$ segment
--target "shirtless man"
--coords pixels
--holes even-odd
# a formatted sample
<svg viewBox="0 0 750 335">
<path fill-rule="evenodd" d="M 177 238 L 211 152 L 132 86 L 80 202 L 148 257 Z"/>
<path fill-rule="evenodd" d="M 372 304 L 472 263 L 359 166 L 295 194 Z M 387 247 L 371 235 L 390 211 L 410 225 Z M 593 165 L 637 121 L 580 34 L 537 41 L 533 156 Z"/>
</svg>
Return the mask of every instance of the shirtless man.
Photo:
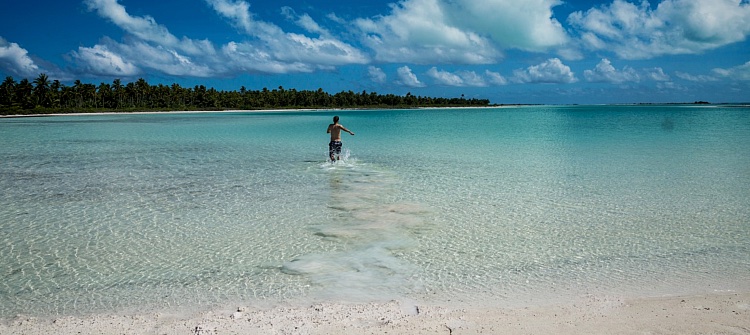
<svg viewBox="0 0 750 335">
<path fill-rule="evenodd" d="M 340 159 L 340 155 L 342 147 L 341 134 L 342 130 L 349 133 L 349 134 L 354 135 L 354 133 L 347 129 L 342 125 L 338 123 L 339 119 L 338 115 L 333 117 L 333 123 L 328 126 L 327 133 L 331 133 L 331 140 L 329 144 L 329 155 L 332 162 Z"/>
</svg>

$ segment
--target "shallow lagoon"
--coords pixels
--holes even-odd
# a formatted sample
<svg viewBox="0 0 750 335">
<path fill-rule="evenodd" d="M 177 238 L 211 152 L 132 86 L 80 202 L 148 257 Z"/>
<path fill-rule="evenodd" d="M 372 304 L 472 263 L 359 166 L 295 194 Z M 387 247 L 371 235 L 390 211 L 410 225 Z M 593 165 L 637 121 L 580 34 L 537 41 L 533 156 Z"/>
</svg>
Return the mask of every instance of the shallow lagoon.
<svg viewBox="0 0 750 335">
<path fill-rule="evenodd" d="M 366 301 L 398 298 L 483 304 L 520 305 L 562 300 L 583 295 L 664 295 L 750 289 L 750 109 L 707 106 L 531 106 L 510 108 L 371 111 L 249 112 L 86 115 L 1 119 L 0 216 L 0 316 L 70 314 L 183 307 L 190 308 L 238 302 L 263 304 L 284 300 Z M 346 159 L 335 164 L 326 163 L 327 126 L 334 113 L 357 135 L 343 134 Z"/>
</svg>

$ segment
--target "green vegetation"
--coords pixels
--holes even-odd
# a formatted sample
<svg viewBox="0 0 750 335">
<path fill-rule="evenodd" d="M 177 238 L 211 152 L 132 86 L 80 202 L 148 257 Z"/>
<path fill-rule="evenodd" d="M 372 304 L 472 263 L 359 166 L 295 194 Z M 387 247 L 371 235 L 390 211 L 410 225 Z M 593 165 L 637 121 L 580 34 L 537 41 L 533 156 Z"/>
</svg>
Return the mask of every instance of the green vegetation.
<svg viewBox="0 0 750 335">
<path fill-rule="evenodd" d="M 175 83 L 170 86 L 160 84 L 151 86 L 143 79 L 124 84 L 117 78 L 110 85 L 103 82 L 97 86 L 76 80 L 72 86 L 67 86 L 56 80 L 50 81 L 46 74 L 42 73 L 32 82 L 25 78 L 18 82 L 8 75 L 0 86 L 0 115 L 46 114 L 53 113 L 112 112 L 154 111 L 203 110 L 246 110 L 269 109 L 314 108 L 395 108 L 473 106 L 489 106 L 489 99 L 437 98 L 417 96 L 407 93 L 404 97 L 391 94 L 381 95 L 374 92 L 361 92 L 343 91 L 332 95 L 320 89 L 316 91 L 285 89 L 281 86 L 277 89 L 248 90 L 244 86 L 238 91 L 220 91 L 200 85 L 190 88 L 184 88 Z"/>
</svg>

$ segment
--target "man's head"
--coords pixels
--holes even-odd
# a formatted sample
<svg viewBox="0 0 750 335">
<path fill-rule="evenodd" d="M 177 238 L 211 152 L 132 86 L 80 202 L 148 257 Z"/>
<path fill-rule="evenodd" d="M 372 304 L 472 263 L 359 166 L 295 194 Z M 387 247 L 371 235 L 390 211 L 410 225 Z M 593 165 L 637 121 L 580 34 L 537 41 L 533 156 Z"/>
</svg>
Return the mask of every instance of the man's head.
<svg viewBox="0 0 750 335">
<path fill-rule="evenodd" d="M 333 122 L 336 123 L 338 123 L 339 120 L 339 116 L 334 116 L 333 118 Z"/>
</svg>

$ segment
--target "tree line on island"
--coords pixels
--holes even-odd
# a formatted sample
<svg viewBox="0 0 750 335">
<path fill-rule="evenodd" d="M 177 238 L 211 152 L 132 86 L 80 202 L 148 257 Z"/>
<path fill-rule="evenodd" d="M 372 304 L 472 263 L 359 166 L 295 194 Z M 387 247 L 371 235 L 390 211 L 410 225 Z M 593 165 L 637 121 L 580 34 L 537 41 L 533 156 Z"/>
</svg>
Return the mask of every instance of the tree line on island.
<svg viewBox="0 0 750 335">
<path fill-rule="evenodd" d="M 320 88 L 315 91 L 306 90 L 286 89 L 280 86 L 276 89 L 248 90 L 243 86 L 237 91 L 221 91 L 200 85 L 190 88 L 183 87 L 176 83 L 168 86 L 162 84 L 152 85 L 142 78 L 134 82 L 123 83 L 120 79 L 115 79 L 111 84 L 102 82 L 98 86 L 76 80 L 71 87 L 56 80 L 51 80 L 43 73 L 33 80 L 23 79 L 18 82 L 9 75 L 0 85 L 0 115 L 11 115 L 59 113 L 100 112 L 105 111 L 110 112 L 200 110 L 244 110 L 310 108 L 395 108 L 489 106 L 489 99 L 448 98 L 416 96 L 408 93 L 404 96 L 363 91 L 358 94 L 350 90 L 332 94 L 327 93 Z"/>
</svg>

